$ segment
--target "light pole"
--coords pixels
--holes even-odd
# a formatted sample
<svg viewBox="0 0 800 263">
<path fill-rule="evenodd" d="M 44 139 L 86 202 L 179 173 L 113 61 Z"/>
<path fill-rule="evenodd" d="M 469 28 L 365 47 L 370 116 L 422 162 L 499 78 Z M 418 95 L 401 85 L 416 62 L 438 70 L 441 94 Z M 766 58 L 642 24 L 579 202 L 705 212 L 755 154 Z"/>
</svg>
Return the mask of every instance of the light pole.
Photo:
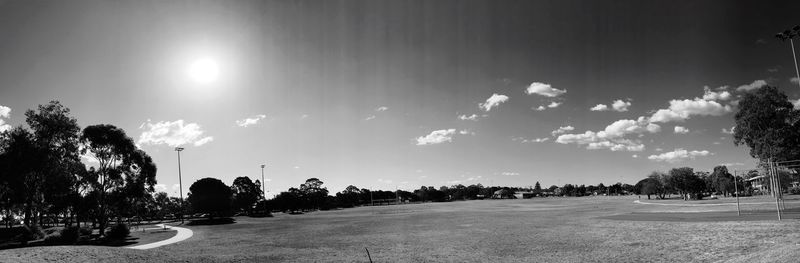
<svg viewBox="0 0 800 263">
<path fill-rule="evenodd" d="M 800 70 L 798 70 L 798 65 L 797 61 L 794 47 L 793 42 L 793 38 L 796 37 L 800 37 L 800 25 L 796 25 L 790 30 L 786 30 L 782 32 L 778 33 L 777 33 L 775 37 L 782 41 L 789 40 L 790 40 L 790 45 L 791 45 L 796 72 L 798 79 L 798 85 L 800 85 Z"/>
<path fill-rule="evenodd" d="M 182 184 L 180 158 L 180 152 L 184 150 L 184 148 L 182 147 L 177 147 L 174 149 L 177 153 L 178 159 L 179 182 L 180 202 L 180 208 L 181 214 L 180 214 L 182 225 L 184 222 L 184 217 L 183 213 L 184 203 L 182 192 Z"/>
<path fill-rule="evenodd" d="M 262 186 L 262 196 L 264 205 L 263 206 L 266 212 L 266 198 L 265 187 L 265 183 L 264 172 L 265 164 L 261 164 L 260 166 L 261 168 L 261 172 L 262 178 L 261 182 Z"/>
</svg>

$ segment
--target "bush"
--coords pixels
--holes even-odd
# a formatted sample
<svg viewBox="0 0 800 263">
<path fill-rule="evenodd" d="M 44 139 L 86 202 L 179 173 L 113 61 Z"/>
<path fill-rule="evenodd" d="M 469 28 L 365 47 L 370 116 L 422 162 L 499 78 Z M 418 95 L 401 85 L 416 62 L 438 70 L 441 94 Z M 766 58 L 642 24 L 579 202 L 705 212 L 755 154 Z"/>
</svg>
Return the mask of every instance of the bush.
<svg viewBox="0 0 800 263">
<path fill-rule="evenodd" d="M 56 231 L 57 232 L 52 232 L 46 235 L 44 239 L 44 242 L 47 244 L 58 244 L 62 243 L 62 238 L 61 233 Z"/>
<path fill-rule="evenodd" d="M 81 228 L 77 226 L 71 226 L 69 227 L 63 228 L 60 232 L 61 239 L 62 243 L 69 244 L 74 244 L 78 242 L 81 234 Z"/>
<path fill-rule="evenodd" d="M 126 224 L 122 223 L 113 226 L 107 231 L 106 236 L 108 238 L 114 240 L 122 240 L 126 238 L 130 233 L 130 229 L 129 228 Z"/>
<path fill-rule="evenodd" d="M 81 227 L 79 230 L 81 236 L 91 236 L 93 232 L 93 229 L 90 227 Z"/>
<path fill-rule="evenodd" d="M 800 187 L 792 187 L 789 189 L 789 193 L 792 194 L 800 194 Z"/>
<path fill-rule="evenodd" d="M 33 240 L 37 240 L 42 238 L 46 235 L 45 234 L 39 225 L 35 225 L 28 227 L 30 226 L 24 225 L 26 226 L 23 226 L 22 232 L 18 238 L 20 242 L 26 243 L 29 241 Z"/>
</svg>

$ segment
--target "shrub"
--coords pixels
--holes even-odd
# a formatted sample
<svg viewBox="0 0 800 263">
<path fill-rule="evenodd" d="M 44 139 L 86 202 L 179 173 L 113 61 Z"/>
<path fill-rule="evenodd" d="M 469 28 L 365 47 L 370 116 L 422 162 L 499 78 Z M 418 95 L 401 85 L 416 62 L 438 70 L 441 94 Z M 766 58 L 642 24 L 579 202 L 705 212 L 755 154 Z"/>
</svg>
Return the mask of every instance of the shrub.
<svg viewBox="0 0 800 263">
<path fill-rule="evenodd" d="M 797 187 L 792 187 L 789 189 L 789 193 L 792 194 L 800 194 L 800 187 L 799 187 L 795 186 Z"/>
<path fill-rule="evenodd" d="M 93 234 L 93 229 L 90 227 L 82 227 L 78 230 L 80 231 L 80 235 L 85 236 L 91 236 L 92 232 Z"/>
<path fill-rule="evenodd" d="M 44 241 L 47 244 L 58 244 L 62 243 L 62 237 L 60 232 L 56 231 L 50 233 L 45 236 Z"/>
<path fill-rule="evenodd" d="M 110 228 L 106 234 L 106 237 L 113 240 L 121 240 L 126 238 L 130 233 L 129 227 L 125 224 L 124 223 L 120 223 L 115 225 Z"/>
<path fill-rule="evenodd" d="M 19 241 L 26 243 L 29 241 L 33 240 L 37 240 L 43 238 L 45 235 L 43 231 L 39 225 L 35 225 L 28 227 L 30 226 L 24 225 L 26 226 L 23 226 L 22 232 L 19 237 Z"/>
<path fill-rule="evenodd" d="M 78 242 L 81 234 L 81 228 L 77 226 L 68 226 L 70 227 L 63 228 L 60 232 L 61 239 L 62 243 L 69 244 L 74 244 Z"/>
</svg>

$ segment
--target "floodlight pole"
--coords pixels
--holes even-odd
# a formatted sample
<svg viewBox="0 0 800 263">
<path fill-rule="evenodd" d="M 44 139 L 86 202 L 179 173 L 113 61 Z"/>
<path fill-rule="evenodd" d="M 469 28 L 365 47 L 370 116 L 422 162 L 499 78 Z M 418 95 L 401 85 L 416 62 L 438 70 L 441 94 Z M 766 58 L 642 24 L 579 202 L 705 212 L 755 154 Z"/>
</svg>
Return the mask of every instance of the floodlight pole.
<svg viewBox="0 0 800 263">
<path fill-rule="evenodd" d="M 184 148 L 182 147 L 176 147 L 175 150 L 177 153 L 178 160 L 179 180 L 179 184 L 180 200 L 181 222 L 183 225 L 184 221 L 184 217 L 183 213 L 184 203 L 182 192 L 182 182 L 181 167 L 180 156 L 180 152 L 184 150 Z"/>
<path fill-rule="evenodd" d="M 737 172 L 738 171 L 734 170 L 734 181 L 736 198 L 737 210 L 737 216 L 740 216 L 740 210 L 739 195 L 737 179 Z"/>
<path fill-rule="evenodd" d="M 794 62 L 795 67 L 798 80 L 798 84 L 800 87 L 800 70 L 798 70 L 798 65 L 795 51 L 793 43 L 793 38 L 797 36 L 800 36 L 800 25 L 795 25 L 792 29 L 781 32 L 776 35 L 777 38 L 783 41 L 787 40 L 786 39 L 790 40 L 790 43 L 792 50 Z"/>
<path fill-rule="evenodd" d="M 262 164 L 260 165 L 261 169 L 261 174 L 262 178 L 261 182 L 262 186 L 262 195 L 264 206 L 263 204 L 265 211 L 266 209 L 266 198 L 265 185 L 265 181 L 264 172 L 265 164 Z"/>
</svg>

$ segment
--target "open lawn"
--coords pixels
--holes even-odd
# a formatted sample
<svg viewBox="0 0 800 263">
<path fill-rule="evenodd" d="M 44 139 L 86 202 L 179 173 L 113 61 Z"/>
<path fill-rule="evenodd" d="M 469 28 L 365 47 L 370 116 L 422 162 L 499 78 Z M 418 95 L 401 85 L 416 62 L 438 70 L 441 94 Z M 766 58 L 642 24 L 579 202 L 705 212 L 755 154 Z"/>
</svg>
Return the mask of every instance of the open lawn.
<svg viewBox="0 0 800 263">
<path fill-rule="evenodd" d="M 104 261 L 114 254 L 119 262 L 125 261 L 254 262 L 290 261 L 303 262 L 369 262 L 364 248 L 368 248 L 374 262 L 600 262 L 796 262 L 800 254 L 800 219 L 798 212 L 787 214 L 788 219 L 778 223 L 773 213 L 764 213 L 763 218 L 757 218 L 759 209 L 766 210 L 775 206 L 768 206 L 769 198 L 742 198 L 746 212 L 747 221 L 736 221 L 736 206 L 723 204 L 736 201 L 732 198 L 705 201 L 643 200 L 647 204 L 635 204 L 636 196 L 622 197 L 594 197 L 509 200 L 490 200 L 356 208 L 299 215 L 278 214 L 271 218 L 237 217 L 235 224 L 188 226 L 195 234 L 188 240 L 149 250 L 139 251 L 122 248 L 72 247 L 37 247 L 0 251 L 0 259 L 27 262 L 31 260 Z M 786 201 L 786 207 L 796 211 L 800 204 L 796 199 Z"/>
</svg>

